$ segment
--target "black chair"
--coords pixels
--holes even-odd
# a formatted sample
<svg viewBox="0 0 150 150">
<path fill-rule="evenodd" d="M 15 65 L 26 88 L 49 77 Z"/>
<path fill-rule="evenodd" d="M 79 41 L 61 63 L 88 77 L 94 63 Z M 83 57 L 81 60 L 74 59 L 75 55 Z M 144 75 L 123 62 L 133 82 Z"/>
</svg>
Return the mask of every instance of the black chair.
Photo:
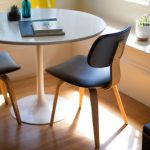
<svg viewBox="0 0 150 150">
<path fill-rule="evenodd" d="M 142 150 L 150 150 L 150 123 L 146 123 L 148 124 L 145 124 L 143 128 L 142 139 Z"/>
<path fill-rule="evenodd" d="M 4 97 L 6 105 L 7 103 L 8 105 L 8 101 L 7 92 L 9 93 L 10 101 L 11 101 L 14 112 L 15 113 L 18 124 L 22 123 L 21 122 L 20 116 L 17 104 L 15 101 L 16 101 L 16 99 L 12 85 L 12 84 L 9 78 L 6 74 L 17 70 L 20 69 L 20 66 L 15 63 L 15 62 L 7 52 L 0 52 L 0 81 L 1 81 L 0 83 L 1 91 Z"/>
<path fill-rule="evenodd" d="M 89 89 L 90 97 L 92 112 L 93 124 L 95 143 L 95 147 L 98 148 L 99 146 L 99 132 L 98 109 L 98 100 L 96 88 L 97 87 L 105 88 L 106 89 L 113 88 L 122 116 L 124 120 L 125 124 L 128 124 L 127 118 L 121 100 L 117 86 L 117 85 L 120 80 L 120 59 L 124 50 L 125 44 L 131 28 L 130 26 L 126 27 L 126 28 L 119 32 L 100 36 L 93 44 L 88 55 L 88 56 L 79 55 L 74 57 L 71 59 L 63 63 L 47 69 L 46 70 L 48 73 L 60 79 L 60 80 L 57 86 L 54 101 L 50 125 L 53 125 L 53 123 L 55 112 L 57 101 L 59 89 L 63 82 L 67 82 L 74 85 L 79 86 L 80 95 L 80 99 L 79 108 L 81 108 L 83 93 L 84 95 L 84 88 L 88 88 Z"/>
</svg>

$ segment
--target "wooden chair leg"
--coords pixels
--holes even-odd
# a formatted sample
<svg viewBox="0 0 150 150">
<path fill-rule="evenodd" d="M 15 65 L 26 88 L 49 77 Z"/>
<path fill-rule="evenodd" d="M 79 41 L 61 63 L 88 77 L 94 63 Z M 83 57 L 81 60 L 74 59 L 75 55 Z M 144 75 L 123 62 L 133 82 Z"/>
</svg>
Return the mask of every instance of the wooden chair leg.
<svg viewBox="0 0 150 150">
<path fill-rule="evenodd" d="M 7 104 L 10 104 L 8 102 L 7 89 L 5 84 L 1 79 L 0 85 L 2 94 L 4 98 L 5 102 L 5 104 L 9 105 Z"/>
<path fill-rule="evenodd" d="M 113 90 L 116 97 L 117 102 L 122 116 L 125 123 L 126 124 L 128 124 L 128 122 L 126 114 L 122 103 L 120 95 L 118 89 L 117 85 L 115 85 L 114 87 L 113 85 Z"/>
<path fill-rule="evenodd" d="M 94 132 L 95 146 L 95 148 L 99 148 L 99 124 L 98 109 L 98 98 L 96 89 L 89 89 L 90 95 L 91 106 L 92 112 L 93 127 Z"/>
<path fill-rule="evenodd" d="M 3 81 L 6 85 L 10 98 L 10 100 L 12 104 L 13 110 L 14 108 L 14 113 L 15 113 L 18 124 L 21 124 L 21 120 L 18 107 L 16 102 L 16 98 L 14 92 L 10 79 L 7 77 L 9 76 L 3 75 L 2 78 Z"/>
<path fill-rule="evenodd" d="M 85 90 L 85 88 L 79 87 L 79 109 L 81 109 L 83 98 Z"/>
<path fill-rule="evenodd" d="M 57 103 L 59 91 L 60 87 L 64 82 L 61 80 L 60 79 L 57 85 L 54 97 L 54 99 L 52 111 L 50 122 L 50 126 L 53 126 L 53 124 L 55 113 Z"/>
</svg>

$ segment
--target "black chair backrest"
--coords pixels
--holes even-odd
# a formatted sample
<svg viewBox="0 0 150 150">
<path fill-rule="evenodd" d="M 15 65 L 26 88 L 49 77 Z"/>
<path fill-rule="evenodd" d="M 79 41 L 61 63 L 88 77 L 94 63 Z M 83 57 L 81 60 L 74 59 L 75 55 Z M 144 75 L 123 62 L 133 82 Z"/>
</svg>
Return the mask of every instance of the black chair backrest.
<svg viewBox="0 0 150 150">
<path fill-rule="evenodd" d="M 111 65 L 117 49 L 119 43 L 122 42 L 125 44 L 129 34 L 131 27 L 129 26 L 127 27 L 121 31 L 116 33 L 109 34 L 100 36 L 93 44 L 88 55 L 88 59 L 87 60 L 89 65 L 93 67 L 100 68 L 107 67 Z M 122 55 L 124 48 L 123 46 L 122 49 L 121 55 Z"/>
</svg>

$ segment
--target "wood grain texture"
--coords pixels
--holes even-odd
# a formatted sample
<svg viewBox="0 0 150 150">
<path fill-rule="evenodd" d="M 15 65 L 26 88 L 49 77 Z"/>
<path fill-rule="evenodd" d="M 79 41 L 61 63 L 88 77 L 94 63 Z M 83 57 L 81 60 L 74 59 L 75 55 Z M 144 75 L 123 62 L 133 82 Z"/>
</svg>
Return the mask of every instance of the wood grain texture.
<svg viewBox="0 0 150 150">
<path fill-rule="evenodd" d="M 22 124 L 19 128 L 16 121 L 11 117 L 9 107 L 4 104 L 0 106 L 0 150 L 65 150 L 94 150 L 94 142 L 92 122 L 91 115 L 91 110 L 89 96 L 89 94 L 86 90 L 82 107 L 81 111 L 77 111 L 79 106 L 78 101 L 79 94 L 78 92 L 78 88 L 69 84 L 65 84 L 60 91 L 60 95 L 68 99 L 71 105 L 69 103 L 68 112 L 69 112 L 64 120 L 57 123 L 51 128 L 49 125 L 42 125 L 42 126 Z M 120 93 L 127 115 L 129 124 L 125 126 L 119 111 L 118 107 L 113 90 L 105 91 L 99 88 L 98 92 L 99 104 L 99 125 L 101 130 L 100 135 L 101 138 L 100 143 L 100 150 L 120 150 L 120 142 L 122 150 L 141 150 L 141 138 L 142 128 L 145 123 L 150 122 L 150 108 L 125 95 Z M 36 79 L 31 77 L 32 78 L 23 79 L 19 81 L 14 81 L 13 84 L 17 99 L 28 95 L 36 93 Z M 46 75 L 45 78 L 45 93 L 55 93 L 56 84 L 58 80 Z"/>
<path fill-rule="evenodd" d="M 118 89 L 117 85 L 115 85 L 114 87 L 113 85 L 113 90 L 116 97 L 117 102 L 122 116 L 124 120 L 125 124 L 128 124 L 128 122 L 126 114 L 122 103 Z"/>
<path fill-rule="evenodd" d="M 98 110 L 98 98 L 96 89 L 89 89 L 90 94 L 90 98 L 92 113 L 93 127 L 94 134 L 95 146 L 95 148 L 99 148 L 99 119 L 98 115 L 99 117 L 98 113 L 99 115 Z"/>
<path fill-rule="evenodd" d="M 108 89 L 118 84 L 121 78 L 120 65 L 120 59 L 124 50 L 125 46 L 125 43 L 121 41 L 121 42 L 118 43 L 118 46 L 115 53 L 112 63 L 110 67 L 111 75 L 111 83 L 105 88 Z"/>
</svg>

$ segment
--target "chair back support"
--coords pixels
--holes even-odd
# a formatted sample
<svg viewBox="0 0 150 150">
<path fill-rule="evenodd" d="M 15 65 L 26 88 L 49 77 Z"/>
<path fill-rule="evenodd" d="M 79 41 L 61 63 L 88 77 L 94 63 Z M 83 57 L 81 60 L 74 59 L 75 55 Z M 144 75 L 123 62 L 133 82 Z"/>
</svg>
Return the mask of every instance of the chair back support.
<svg viewBox="0 0 150 150">
<path fill-rule="evenodd" d="M 100 36 L 93 44 L 88 55 L 88 61 L 89 65 L 93 67 L 100 68 L 107 67 L 111 65 L 119 44 L 121 42 L 125 44 L 129 33 L 131 28 L 129 25 L 128 27 L 123 30 L 119 32 L 105 35 Z M 120 53 L 119 58 L 120 58 L 123 52 L 124 48 L 124 46 L 121 46 L 123 47 L 119 49 Z"/>
<path fill-rule="evenodd" d="M 110 88 L 115 85 L 120 81 L 121 74 L 120 73 L 120 59 L 123 53 L 128 36 L 131 28 L 129 25 L 128 27 L 119 32 L 111 34 L 104 35 L 100 37 L 96 40 L 92 46 L 88 55 L 88 64 L 93 67 L 100 68 L 106 67 L 110 67 L 111 78 L 111 82 L 110 83 L 106 88 Z"/>
<path fill-rule="evenodd" d="M 55 6 L 55 0 L 30 0 L 31 2 L 31 7 L 34 8 L 54 8 Z"/>
</svg>

